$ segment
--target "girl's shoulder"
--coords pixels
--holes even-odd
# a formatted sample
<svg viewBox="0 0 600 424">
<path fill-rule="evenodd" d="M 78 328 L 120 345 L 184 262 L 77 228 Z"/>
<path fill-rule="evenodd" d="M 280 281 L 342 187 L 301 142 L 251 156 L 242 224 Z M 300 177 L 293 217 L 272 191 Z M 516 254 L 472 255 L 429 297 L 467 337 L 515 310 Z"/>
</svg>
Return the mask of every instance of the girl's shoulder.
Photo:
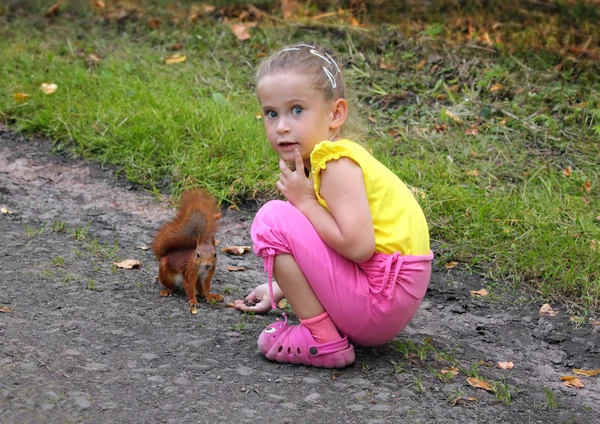
<svg viewBox="0 0 600 424">
<path fill-rule="evenodd" d="M 311 155 L 311 165 L 314 171 L 325 169 L 328 161 L 337 160 L 343 157 L 347 157 L 360 164 L 360 159 L 371 155 L 362 145 L 350 140 L 344 139 L 336 141 L 323 141 L 315 146 Z"/>
</svg>

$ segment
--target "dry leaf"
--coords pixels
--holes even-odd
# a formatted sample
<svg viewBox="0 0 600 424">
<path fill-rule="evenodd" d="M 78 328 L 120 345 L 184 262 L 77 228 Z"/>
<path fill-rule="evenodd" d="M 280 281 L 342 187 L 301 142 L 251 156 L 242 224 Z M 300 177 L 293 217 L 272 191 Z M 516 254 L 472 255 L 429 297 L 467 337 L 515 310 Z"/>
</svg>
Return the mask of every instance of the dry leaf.
<svg viewBox="0 0 600 424">
<path fill-rule="evenodd" d="M 426 65 L 427 61 L 428 60 L 424 59 L 415 66 L 415 70 L 420 70 Z"/>
<path fill-rule="evenodd" d="M 232 31 L 238 40 L 243 41 L 248 39 L 251 37 L 247 26 L 242 24 L 236 24 L 231 27 Z"/>
<path fill-rule="evenodd" d="M 138 246 L 134 246 L 137 248 L 145 251 L 149 250 L 149 247 L 145 245 L 136 245 Z"/>
<path fill-rule="evenodd" d="M 453 400 L 452 405 L 453 406 L 454 406 L 460 401 L 466 401 L 470 402 L 478 400 L 476 399 L 478 398 L 471 396 L 472 397 L 467 397 L 465 398 L 461 396 L 458 396 L 457 398 Z"/>
<path fill-rule="evenodd" d="M 589 322 L 589 324 L 593 326 L 597 326 L 600 327 L 600 320 L 596 320 L 590 319 Z"/>
<path fill-rule="evenodd" d="M 185 55 L 176 54 L 169 56 L 165 59 L 165 63 L 168 64 L 174 64 L 181 63 L 186 61 L 187 57 L 186 55 Z"/>
<path fill-rule="evenodd" d="M 483 390 L 490 391 L 494 391 L 493 386 L 493 385 L 487 382 L 477 378 L 469 377 L 466 379 L 467 383 L 476 388 L 485 389 Z"/>
<path fill-rule="evenodd" d="M 160 20 L 157 18 L 152 17 L 147 20 L 147 25 L 150 29 L 157 30 L 160 28 L 161 24 Z"/>
<path fill-rule="evenodd" d="M 591 249 L 596 252 L 600 253 L 600 241 L 596 240 L 591 240 L 590 243 L 590 249 Z"/>
<path fill-rule="evenodd" d="M 294 0 L 282 0 L 281 3 L 282 16 L 284 19 L 288 19 L 292 17 L 292 13 L 294 8 L 296 7 L 296 1 Z"/>
<path fill-rule="evenodd" d="M 488 295 L 489 294 L 487 290 L 484 288 L 482 289 L 477 291 L 473 290 L 470 291 L 471 296 L 476 297 L 484 297 Z"/>
<path fill-rule="evenodd" d="M 566 177 L 569 177 L 572 173 L 572 167 L 570 165 L 563 171 L 563 175 Z"/>
<path fill-rule="evenodd" d="M 451 373 L 452 377 L 454 377 L 459 374 L 459 369 L 453 366 L 453 367 L 441 369 L 439 373 L 444 374 Z"/>
<path fill-rule="evenodd" d="M 103 9 L 106 7 L 104 2 L 100 0 L 95 1 L 91 2 L 92 7 L 95 8 L 99 9 Z"/>
<path fill-rule="evenodd" d="M 16 94 L 15 92 L 13 96 L 15 100 L 20 101 L 27 99 L 29 97 L 30 97 L 29 95 L 25 93 L 17 92 Z"/>
<path fill-rule="evenodd" d="M 498 362 L 498 368 L 505 370 L 510 370 L 514 368 L 514 363 L 510 361 L 506 361 L 502 362 Z"/>
<path fill-rule="evenodd" d="M 591 186 L 591 182 L 590 180 L 586 180 L 582 188 L 585 192 L 590 193 L 592 189 Z"/>
<path fill-rule="evenodd" d="M 58 14 L 60 10 L 60 3 L 56 3 L 47 10 L 44 16 L 47 17 L 52 17 L 58 15 Z"/>
<path fill-rule="evenodd" d="M 446 116 L 450 117 L 453 120 L 458 123 L 461 123 L 462 121 L 459 117 L 449 110 L 447 108 L 445 111 Z"/>
<path fill-rule="evenodd" d="M 539 313 L 541 314 L 539 315 L 554 316 L 558 314 L 558 311 L 553 310 L 550 304 L 546 303 L 541 307 Z"/>
<path fill-rule="evenodd" d="M 101 59 L 93 53 L 90 53 L 88 56 L 88 61 L 92 62 L 97 63 L 101 61 Z"/>
<path fill-rule="evenodd" d="M 583 375 L 589 377 L 594 376 L 598 374 L 600 374 L 600 369 L 591 370 L 587 370 L 579 369 L 574 368 L 573 371 L 576 375 L 577 374 Z"/>
<path fill-rule="evenodd" d="M 467 170 L 466 173 L 468 176 L 472 176 L 476 177 L 480 176 L 480 171 L 477 169 L 473 169 L 471 170 Z"/>
<path fill-rule="evenodd" d="M 379 64 L 380 69 L 389 70 L 395 70 L 397 69 L 395 65 L 393 64 L 387 63 L 383 61 L 382 60 Z"/>
<path fill-rule="evenodd" d="M 177 43 L 175 44 L 170 48 L 173 50 L 177 51 L 182 50 L 183 46 L 183 44 L 181 43 Z"/>
<path fill-rule="evenodd" d="M 282 310 L 287 309 L 285 308 L 289 306 L 289 302 L 285 299 L 283 299 L 277 303 L 277 307 Z"/>
<path fill-rule="evenodd" d="M 0 313 L 9 313 L 13 311 L 13 309 L 8 307 L 0 306 Z"/>
<path fill-rule="evenodd" d="M 458 264 L 458 262 L 449 262 L 445 264 L 445 268 L 447 269 L 451 269 L 456 267 Z"/>
<path fill-rule="evenodd" d="M 503 88 L 502 84 L 498 83 L 496 83 L 490 87 L 489 91 L 492 92 L 498 91 L 502 89 L 504 89 Z"/>
<path fill-rule="evenodd" d="M 584 383 L 578 378 L 574 376 L 561 376 L 560 379 L 566 387 L 571 387 L 582 388 L 584 387 Z"/>
<path fill-rule="evenodd" d="M 14 213 L 5 207 L 1 207 L 3 208 L 0 208 L 0 212 L 4 214 L 10 214 Z"/>
<path fill-rule="evenodd" d="M 128 269 L 136 269 L 141 267 L 141 265 L 140 261 L 131 259 L 128 259 L 117 263 L 117 262 L 112 263 L 115 265 L 119 268 Z"/>
<path fill-rule="evenodd" d="M 229 266 L 225 269 L 230 272 L 239 271 L 245 271 L 245 268 L 243 267 L 231 267 Z"/>
<path fill-rule="evenodd" d="M 465 135 L 469 135 L 476 136 L 480 133 L 479 132 L 478 126 L 475 125 L 465 130 Z"/>
<path fill-rule="evenodd" d="M 222 248 L 221 251 L 223 252 L 234 255 L 241 255 L 245 253 L 246 252 L 251 250 L 251 246 L 230 246 L 232 247 Z"/>
<path fill-rule="evenodd" d="M 40 88 L 44 93 L 48 95 L 54 93 L 57 89 L 57 85 L 53 83 L 42 83 L 41 87 Z"/>
<path fill-rule="evenodd" d="M 410 190 L 415 197 L 420 197 L 421 199 L 425 199 L 426 197 L 426 193 L 421 189 L 414 187 L 410 186 Z"/>
<path fill-rule="evenodd" d="M 447 126 L 444 124 L 440 124 L 442 125 L 434 125 L 434 128 L 437 133 L 442 133 L 446 131 L 447 130 Z"/>
</svg>

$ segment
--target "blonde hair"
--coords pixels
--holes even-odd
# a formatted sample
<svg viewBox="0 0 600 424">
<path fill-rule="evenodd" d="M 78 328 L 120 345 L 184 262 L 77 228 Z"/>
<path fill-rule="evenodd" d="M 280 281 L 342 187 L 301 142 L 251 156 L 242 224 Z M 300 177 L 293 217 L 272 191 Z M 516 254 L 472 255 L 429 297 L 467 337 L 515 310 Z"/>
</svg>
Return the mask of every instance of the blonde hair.
<svg viewBox="0 0 600 424">
<path fill-rule="evenodd" d="M 286 47 L 263 60 L 260 64 L 256 74 L 256 85 L 258 86 L 263 77 L 281 72 L 293 72 L 310 77 L 312 88 L 323 93 L 326 100 L 343 98 L 348 101 L 346 85 L 341 65 L 333 52 L 316 44 L 297 43 Z M 364 132 L 355 111 L 350 108 L 350 116 L 341 132 L 344 136 L 359 139 L 363 138 Z"/>
</svg>

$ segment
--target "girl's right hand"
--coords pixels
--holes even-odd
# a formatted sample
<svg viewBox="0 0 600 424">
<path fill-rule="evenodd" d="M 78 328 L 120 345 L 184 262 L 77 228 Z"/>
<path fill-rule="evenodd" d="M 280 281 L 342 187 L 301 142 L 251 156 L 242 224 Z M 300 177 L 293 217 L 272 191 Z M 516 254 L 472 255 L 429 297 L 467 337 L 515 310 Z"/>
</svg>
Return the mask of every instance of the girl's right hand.
<svg viewBox="0 0 600 424">
<path fill-rule="evenodd" d="M 272 309 L 271 305 L 271 301 L 269 293 L 268 282 L 255 288 L 244 300 L 236 299 L 234 302 L 235 308 L 242 311 L 251 312 L 258 314 L 266 314 Z M 278 303 L 284 296 L 276 282 L 272 282 L 275 303 Z"/>
</svg>

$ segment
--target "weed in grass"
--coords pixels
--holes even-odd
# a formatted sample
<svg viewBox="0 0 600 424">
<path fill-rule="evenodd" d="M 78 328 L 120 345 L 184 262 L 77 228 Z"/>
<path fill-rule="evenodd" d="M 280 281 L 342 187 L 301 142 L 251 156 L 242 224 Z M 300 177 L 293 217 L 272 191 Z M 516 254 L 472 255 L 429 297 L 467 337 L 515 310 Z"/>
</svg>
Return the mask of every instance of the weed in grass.
<svg viewBox="0 0 600 424">
<path fill-rule="evenodd" d="M 451 391 L 448 396 L 447 399 L 448 402 L 452 403 L 456 401 L 456 399 L 463 398 L 465 397 L 465 393 L 463 390 L 459 389 L 455 389 Z"/>
<path fill-rule="evenodd" d="M 65 265 L 65 260 L 64 258 L 60 256 L 55 256 L 57 257 L 52 258 L 51 262 L 53 267 L 61 267 Z"/>
<path fill-rule="evenodd" d="M 510 385 L 506 382 L 506 378 L 504 376 L 499 380 L 495 380 L 491 381 L 494 391 L 496 398 L 501 401 L 505 405 L 510 405 L 512 396 L 516 391 L 516 387 Z"/>
<path fill-rule="evenodd" d="M 86 289 L 92 291 L 98 290 L 97 282 L 94 280 L 89 280 L 87 284 L 86 285 Z"/>
<path fill-rule="evenodd" d="M 392 370 L 392 374 L 396 374 L 403 373 L 405 370 L 403 364 L 400 364 L 394 361 L 390 361 L 393 366 Z"/>
<path fill-rule="evenodd" d="M 71 230 L 71 232 L 74 238 L 79 241 L 83 241 L 87 239 L 88 237 L 89 223 L 84 226 L 75 228 Z"/>
<path fill-rule="evenodd" d="M 418 375 L 414 376 L 413 377 L 413 382 L 415 389 L 416 392 L 421 394 L 425 392 L 426 388 L 423 383 L 422 379 L 422 375 L 419 373 Z"/>
<path fill-rule="evenodd" d="M 235 331 L 242 333 L 244 331 L 246 323 L 246 314 L 242 314 L 238 320 L 237 323 L 233 323 L 232 326 L 232 330 Z"/>
<path fill-rule="evenodd" d="M 233 292 L 233 288 L 229 286 L 225 286 L 223 290 L 224 294 L 231 294 Z"/>
<path fill-rule="evenodd" d="M 66 224 L 64 221 L 58 218 L 53 218 L 51 222 L 51 230 L 56 233 L 63 233 L 67 230 Z"/>
<path fill-rule="evenodd" d="M 544 392 L 546 396 L 546 405 L 547 409 L 552 410 L 556 409 L 558 406 L 558 401 L 555 393 L 552 389 L 544 387 Z"/>
</svg>

